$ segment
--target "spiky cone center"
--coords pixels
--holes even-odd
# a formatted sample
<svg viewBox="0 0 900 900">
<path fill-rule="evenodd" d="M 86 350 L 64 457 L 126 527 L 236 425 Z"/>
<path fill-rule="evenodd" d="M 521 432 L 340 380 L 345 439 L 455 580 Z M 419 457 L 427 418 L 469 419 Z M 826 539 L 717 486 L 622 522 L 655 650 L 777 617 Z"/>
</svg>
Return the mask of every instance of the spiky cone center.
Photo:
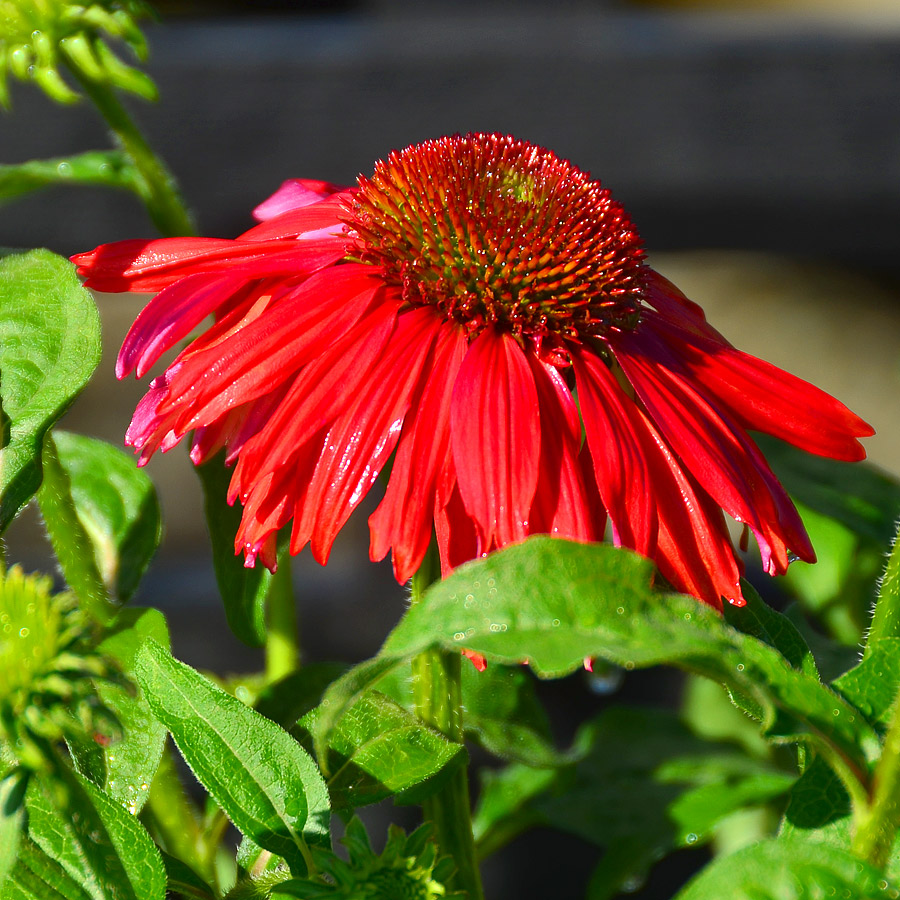
<svg viewBox="0 0 900 900">
<path fill-rule="evenodd" d="M 510 137 L 493 134 L 471 134 L 431 140 L 393 153 L 377 163 L 372 177 L 361 177 L 346 223 L 365 245 L 356 258 L 383 268 L 385 280 L 400 287 L 404 299 L 412 305 L 433 304 L 447 317 L 465 326 L 471 339 L 489 325 L 508 331 L 523 343 L 529 340 L 537 347 L 604 335 L 615 329 L 633 329 L 639 320 L 645 268 L 639 235 L 624 210 L 596 180 L 547 150 Z"/>
</svg>

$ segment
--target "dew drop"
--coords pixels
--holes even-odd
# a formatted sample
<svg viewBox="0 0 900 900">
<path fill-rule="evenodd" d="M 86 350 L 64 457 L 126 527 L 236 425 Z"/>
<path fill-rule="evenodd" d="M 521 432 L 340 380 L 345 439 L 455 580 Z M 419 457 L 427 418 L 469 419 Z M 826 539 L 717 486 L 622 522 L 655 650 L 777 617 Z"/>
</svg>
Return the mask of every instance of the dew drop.
<svg viewBox="0 0 900 900">
<path fill-rule="evenodd" d="M 685 838 L 686 844 L 695 844 L 698 840 L 698 835 L 694 833 L 688 833 Z"/>
<path fill-rule="evenodd" d="M 624 607 L 619 606 L 616 611 L 618 615 L 624 615 L 625 611 Z"/>
<path fill-rule="evenodd" d="M 72 174 L 72 168 L 71 164 L 67 161 L 61 161 L 57 166 L 57 171 L 59 175 L 64 176 L 68 176 Z"/>
<path fill-rule="evenodd" d="M 736 666 L 737 671 L 742 672 L 745 668 L 744 664 L 740 663 Z"/>
<path fill-rule="evenodd" d="M 458 641 L 464 639 L 465 636 L 464 632 L 456 632 L 453 636 L 455 641 L 456 640 Z"/>
<path fill-rule="evenodd" d="M 619 667 L 595 661 L 593 667 L 593 671 L 586 673 L 587 688 L 594 694 L 600 696 L 607 696 L 616 692 L 621 686 L 624 680 L 624 671 Z"/>
<path fill-rule="evenodd" d="M 552 627 L 557 627 L 560 625 L 560 621 L 558 618 L 554 618 L 551 622 Z"/>
<path fill-rule="evenodd" d="M 23 638 L 27 637 L 30 633 L 30 629 L 27 627 L 22 627 L 19 631 L 19 636 Z"/>
</svg>

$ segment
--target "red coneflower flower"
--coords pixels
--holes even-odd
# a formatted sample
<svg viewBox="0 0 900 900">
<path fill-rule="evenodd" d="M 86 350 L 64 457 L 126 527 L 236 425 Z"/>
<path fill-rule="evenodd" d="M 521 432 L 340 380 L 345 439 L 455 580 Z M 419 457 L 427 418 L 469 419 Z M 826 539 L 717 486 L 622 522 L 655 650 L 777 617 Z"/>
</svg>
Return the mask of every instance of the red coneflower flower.
<svg viewBox="0 0 900 900">
<path fill-rule="evenodd" d="M 158 292 L 130 330 L 118 358 L 117 375 L 142 374 L 212 313 L 216 321 L 182 351 L 140 402 L 125 439 L 146 459 L 193 431 L 192 459 L 199 464 L 224 447 L 234 468 L 229 499 L 244 505 L 236 549 L 274 568 L 276 532 L 292 520 L 291 553 L 310 543 L 316 560 L 325 563 L 336 535 L 395 453 L 384 499 L 370 519 L 372 559 L 392 551 L 395 576 L 404 583 L 422 562 L 434 529 L 444 570 L 537 532 L 591 542 L 602 539 L 608 516 L 614 541 L 651 558 L 671 584 L 712 604 L 740 603 L 739 570 L 723 511 L 755 533 L 767 572 L 784 573 L 792 554 L 811 563 L 815 556 L 797 512 L 746 430 L 772 434 L 808 451 L 845 461 L 865 457 L 857 438 L 874 433 L 868 425 L 823 391 L 736 349 L 708 324 L 701 309 L 645 264 L 640 239 L 627 215 L 598 182 L 543 148 L 492 133 L 433 140 L 393 153 L 352 189 L 311 181 L 290 181 L 254 212 L 261 223 L 235 240 L 188 238 L 119 242 L 73 257 L 89 288 Z"/>
</svg>

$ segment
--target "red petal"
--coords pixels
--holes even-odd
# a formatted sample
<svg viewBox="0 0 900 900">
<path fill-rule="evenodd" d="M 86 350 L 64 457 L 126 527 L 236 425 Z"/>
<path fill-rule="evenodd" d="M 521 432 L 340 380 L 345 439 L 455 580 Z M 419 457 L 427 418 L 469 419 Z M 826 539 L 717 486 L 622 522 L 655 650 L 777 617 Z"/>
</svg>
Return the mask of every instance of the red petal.
<svg viewBox="0 0 900 900">
<path fill-rule="evenodd" d="M 579 456 L 581 440 L 581 424 L 576 404 L 563 377 L 554 366 L 543 363 L 534 356 L 527 355 L 534 376 L 539 400 L 542 444 L 539 478 L 530 517 L 530 533 L 549 533 L 555 536 L 587 541 L 602 540 L 603 534 L 595 531 L 596 514 L 590 506 L 583 482 Z M 599 506 L 599 496 L 594 498 Z"/>
<path fill-rule="evenodd" d="M 646 418 L 642 416 L 648 437 L 652 443 L 647 452 L 659 518 L 659 536 L 655 560 L 661 572 L 676 589 L 692 595 L 721 610 L 723 597 L 738 606 L 744 606 L 740 585 L 740 568 L 735 556 L 722 511 L 711 499 L 681 468 L 664 441 Z"/>
<path fill-rule="evenodd" d="M 399 316 L 395 330 L 362 391 L 338 418 L 328 433 L 298 523 L 296 511 L 292 547 L 310 538 L 314 558 L 325 564 L 336 536 L 349 516 L 371 487 L 397 443 L 405 414 L 442 325 L 441 318 L 431 306 L 414 309 Z"/>
<path fill-rule="evenodd" d="M 647 463 L 639 436 L 641 426 L 638 410 L 624 393 L 610 370 L 600 357 L 589 351 L 571 349 L 585 431 L 599 491 L 613 527 L 617 543 L 636 550 L 646 556 L 652 556 L 656 541 L 657 519 L 650 488 L 651 484 Z"/>
<path fill-rule="evenodd" d="M 456 567 L 485 553 L 483 549 L 473 521 L 466 511 L 457 486 L 452 456 L 449 456 L 447 466 L 451 471 L 442 473 L 443 489 L 450 491 L 445 498 L 440 498 L 434 512 L 436 542 L 438 547 L 443 577 L 447 577 Z"/>
<path fill-rule="evenodd" d="M 219 337 L 213 328 L 184 355 L 184 365 L 172 387 L 172 404 L 184 410 L 178 425 L 182 432 L 210 423 L 237 403 L 245 403 L 268 392 L 353 328 L 372 301 L 382 282 L 370 275 L 371 266 L 346 265 L 318 273 L 305 281 L 284 300 L 272 306 L 251 321 L 237 322 L 227 336 Z"/>
<path fill-rule="evenodd" d="M 812 385 L 769 363 L 738 350 L 695 340 L 686 332 L 664 320 L 648 316 L 644 325 L 653 329 L 667 345 L 671 346 L 691 378 L 701 384 L 730 410 L 745 427 L 773 435 L 809 452 L 840 460 L 855 461 L 865 458 L 865 450 L 855 438 L 873 435 L 874 430 L 839 401 Z"/>
<path fill-rule="evenodd" d="M 452 399 L 451 420 L 451 440 L 459 487 L 464 504 L 481 532 L 484 544 L 502 546 L 523 539 L 529 534 L 528 517 L 537 483 L 541 435 L 537 394 L 533 377 L 524 352 L 510 335 L 486 328 L 471 344 L 460 369 Z"/>
<path fill-rule="evenodd" d="M 345 241 L 333 238 L 307 242 L 276 240 L 261 242 L 192 237 L 151 240 L 130 240 L 103 245 L 88 253 L 77 254 L 71 258 L 78 268 L 78 274 L 85 276 L 85 287 L 111 292 L 132 291 L 157 292 L 178 280 L 192 274 L 226 274 L 249 279 L 275 273 L 298 275 L 311 272 L 337 261 L 345 255 Z"/>
<path fill-rule="evenodd" d="M 348 201 L 357 190 L 352 189 L 330 196 L 316 203 L 284 212 L 269 219 L 238 236 L 240 241 L 255 242 L 298 237 L 304 233 L 334 228 L 340 235 L 343 225 L 340 218 L 348 213 Z M 346 242 L 346 235 L 341 235 Z"/>
<path fill-rule="evenodd" d="M 796 510 L 756 447 L 737 423 L 729 421 L 726 413 L 715 408 L 707 398 L 684 378 L 659 363 L 671 354 L 651 331 L 644 329 L 639 332 L 619 333 L 611 343 L 617 359 L 660 431 L 683 463 L 718 505 L 740 522 L 745 522 L 756 534 L 767 570 L 785 572 L 788 562 L 788 548 L 803 559 L 815 558 Z"/>
<path fill-rule="evenodd" d="M 411 409 L 405 421 L 384 499 L 369 521 L 371 535 L 370 555 L 373 560 L 381 560 L 393 545 L 393 566 L 397 582 L 405 583 L 420 566 L 430 542 L 438 476 L 446 461 L 450 445 L 450 412 L 452 392 L 467 346 L 464 330 L 450 323 L 440 330 L 421 399 Z"/>
<path fill-rule="evenodd" d="M 252 214 L 257 221 L 265 221 L 285 212 L 313 204 L 333 194 L 347 189 L 324 181 L 304 179 L 290 179 L 283 182 L 277 191 L 253 209 Z"/>
<path fill-rule="evenodd" d="M 300 372 L 277 409 L 257 435 L 248 440 L 237 464 L 230 491 L 230 497 L 250 494 L 259 480 L 276 469 L 290 465 L 293 457 L 308 442 L 332 426 L 334 421 L 353 401 L 371 378 L 370 374 L 392 334 L 397 316 L 397 303 L 383 303 L 377 305 L 343 338 L 324 350 L 316 360 Z"/>
</svg>

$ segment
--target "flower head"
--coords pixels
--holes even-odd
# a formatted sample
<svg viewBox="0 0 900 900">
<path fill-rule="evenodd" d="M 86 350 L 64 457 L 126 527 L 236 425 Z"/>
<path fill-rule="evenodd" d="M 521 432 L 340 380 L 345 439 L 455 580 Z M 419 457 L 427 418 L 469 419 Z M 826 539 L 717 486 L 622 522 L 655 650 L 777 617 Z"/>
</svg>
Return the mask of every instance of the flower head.
<svg viewBox="0 0 900 900">
<path fill-rule="evenodd" d="M 65 62 L 90 81 L 104 82 L 151 99 L 156 98 L 156 88 L 148 76 L 122 62 L 113 52 L 103 38 L 104 34 L 124 40 L 139 59 L 146 58 L 146 43 L 135 20 L 150 13 L 150 7 L 142 0 L 94 0 L 90 2 L 72 2 L 68 0 L 0 0 L 0 106 L 9 105 L 5 82 L 7 70 L 23 81 L 33 80 L 52 99 L 64 103 L 75 102 L 79 96 L 59 74 L 60 63 Z"/>
<path fill-rule="evenodd" d="M 711 603 L 740 602 L 739 569 L 723 511 L 755 533 L 767 571 L 783 574 L 792 555 L 811 562 L 815 556 L 798 514 L 746 430 L 766 431 L 813 453 L 851 461 L 865 456 L 857 439 L 873 430 L 838 401 L 780 369 L 737 350 L 706 322 L 703 311 L 645 263 L 639 237 L 626 213 L 597 181 L 543 148 L 493 133 L 433 140 L 391 154 L 354 188 L 291 180 L 254 212 L 261 223 L 235 240 L 191 238 L 120 242 L 73 257 L 90 288 L 159 292 L 134 323 L 118 357 L 118 375 L 142 374 L 213 312 L 216 321 L 182 351 L 141 401 L 126 437 L 145 461 L 193 431 L 192 459 L 199 464 L 224 447 L 234 468 L 229 498 L 244 505 L 236 546 L 251 566 L 257 558 L 273 567 L 276 532 L 291 521 L 291 552 L 307 545 L 323 564 L 339 531 L 394 454 L 384 499 L 369 519 L 373 560 L 392 552 L 395 576 L 405 582 L 423 561 L 434 528 L 444 570 L 537 532 L 591 542 L 602 539 L 608 519 L 614 541 L 654 559 L 672 585 Z"/>
</svg>

